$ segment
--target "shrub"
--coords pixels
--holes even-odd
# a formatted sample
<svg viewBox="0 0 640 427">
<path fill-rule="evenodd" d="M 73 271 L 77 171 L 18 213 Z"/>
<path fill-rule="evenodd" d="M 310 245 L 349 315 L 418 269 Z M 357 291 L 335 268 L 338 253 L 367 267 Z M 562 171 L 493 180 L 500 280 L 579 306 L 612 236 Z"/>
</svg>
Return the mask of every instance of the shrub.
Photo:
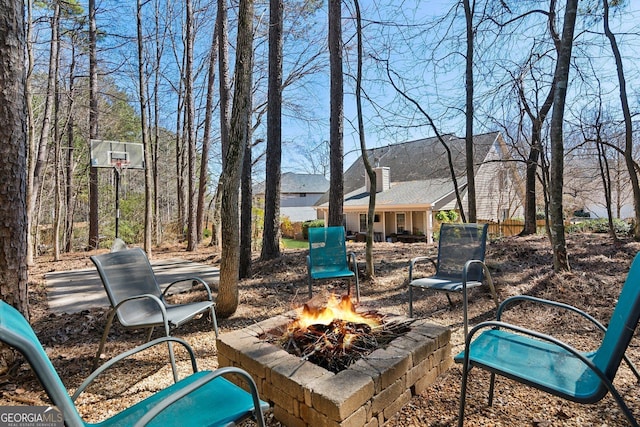
<svg viewBox="0 0 640 427">
<path fill-rule="evenodd" d="M 302 224 L 302 228 L 303 236 L 305 240 L 308 240 L 308 228 L 324 227 L 324 220 L 320 219 L 317 220 L 315 220 L 307 221 Z"/>
<path fill-rule="evenodd" d="M 609 233 L 609 221 L 605 218 L 600 219 L 586 220 L 578 223 L 569 225 L 566 229 L 567 233 L 579 233 L 583 232 L 602 233 Z M 614 219 L 613 221 L 614 231 L 619 235 L 628 235 L 631 231 L 631 225 L 628 223 L 620 219 Z"/>
<path fill-rule="evenodd" d="M 446 223 L 456 222 L 458 218 L 458 214 L 457 211 L 453 210 L 450 210 L 446 211 L 438 211 L 435 216 L 438 221 Z"/>
<path fill-rule="evenodd" d="M 289 217 L 285 216 L 281 218 L 281 220 L 280 227 L 282 236 L 288 238 L 294 238 L 294 228 L 292 223 Z"/>
</svg>

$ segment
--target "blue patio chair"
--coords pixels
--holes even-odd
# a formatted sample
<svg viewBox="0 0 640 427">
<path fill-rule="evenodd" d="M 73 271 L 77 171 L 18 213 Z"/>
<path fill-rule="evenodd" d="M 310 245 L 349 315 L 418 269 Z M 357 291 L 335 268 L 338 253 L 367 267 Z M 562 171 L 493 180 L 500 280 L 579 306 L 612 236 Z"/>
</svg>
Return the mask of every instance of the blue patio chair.
<svg viewBox="0 0 640 427">
<path fill-rule="evenodd" d="M 529 296 L 514 296 L 503 301 L 497 312 L 497 320 L 484 322 L 475 326 L 466 337 L 465 350 L 455 357 L 455 361 L 463 364 L 458 426 L 463 427 L 468 374 L 471 367 L 478 367 L 491 372 L 489 391 L 489 407 L 492 403 L 496 374 L 500 375 L 570 401 L 586 404 L 600 401 L 607 393 L 611 394 L 631 425 L 639 425 L 612 382 L 623 358 L 639 381 L 640 375 L 625 353 L 640 317 L 640 255 L 636 255 L 607 328 L 590 315 L 570 305 Z M 576 313 L 591 322 L 605 334 L 600 345 L 595 351 L 583 352 L 552 336 L 501 321 L 501 316 L 507 307 L 522 300 L 556 307 Z"/>
<path fill-rule="evenodd" d="M 465 337 L 468 331 L 468 316 L 467 311 L 468 301 L 467 290 L 482 285 L 485 280 L 488 284 L 497 308 L 498 299 L 490 273 L 484 262 L 488 224 L 462 223 L 445 223 L 441 225 L 439 238 L 437 260 L 424 256 L 416 257 L 410 261 L 408 286 L 409 296 L 409 316 L 413 318 L 413 288 L 429 289 L 446 292 L 449 303 L 453 305 L 449 294 L 453 292 L 461 293 L 463 302 L 463 321 Z M 435 269 L 435 274 L 431 276 L 422 278 L 416 278 L 416 266 L 425 261 L 429 261 Z"/>
<path fill-rule="evenodd" d="M 359 303 L 360 297 L 357 262 L 355 253 L 351 252 L 347 254 L 346 248 L 344 227 L 340 226 L 332 226 L 330 227 L 313 227 L 308 229 L 309 251 L 307 258 L 308 278 L 309 298 L 312 298 L 312 281 L 337 278 L 355 278 L 356 298 Z M 351 294 L 351 287 L 349 284 L 348 293 Z"/>
<path fill-rule="evenodd" d="M 150 341 L 154 326 L 163 326 L 165 336 L 169 336 L 171 327 L 177 327 L 194 319 L 197 315 L 209 311 L 216 335 L 219 335 L 215 313 L 215 306 L 210 288 L 206 282 L 199 278 L 193 277 L 184 278 L 171 283 L 162 292 L 145 252 L 140 248 L 132 248 L 89 257 L 96 267 L 110 302 L 111 306 L 107 321 L 95 359 L 93 369 L 97 367 L 115 316 L 123 327 L 130 329 L 148 328 L 148 333 L 146 341 Z M 191 282 L 192 286 L 202 285 L 207 292 L 207 299 L 203 301 L 180 304 L 168 304 L 165 298 L 168 293 L 175 284 Z M 172 367 L 176 373 L 172 355 Z"/>
<path fill-rule="evenodd" d="M 24 317 L 15 308 L 0 300 L 0 341 L 16 349 L 26 358 L 52 402 L 62 414 L 65 425 L 69 427 L 96 426 L 102 427 L 121 426 L 156 426 L 160 427 L 177 426 L 223 426 L 252 417 L 260 427 L 265 425 L 263 412 L 269 408 L 268 404 L 260 400 L 254 380 L 243 370 L 236 368 L 223 368 L 212 371 L 198 371 L 194 352 L 185 341 L 172 337 L 163 337 L 139 346 L 108 361 L 95 371 L 81 385 L 71 398 L 69 394 L 34 332 Z M 102 373 L 124 359 L 149 347 L 170 342 L 184 346 L 189 355 L 193 373 L 130 407 L 96 424 L 87 423 L 81 417 L 74 403 L 76 398 Z M 239 375 L 248 386 L 249 392 L 222 377 L 229 374 Z"/>
</svg>

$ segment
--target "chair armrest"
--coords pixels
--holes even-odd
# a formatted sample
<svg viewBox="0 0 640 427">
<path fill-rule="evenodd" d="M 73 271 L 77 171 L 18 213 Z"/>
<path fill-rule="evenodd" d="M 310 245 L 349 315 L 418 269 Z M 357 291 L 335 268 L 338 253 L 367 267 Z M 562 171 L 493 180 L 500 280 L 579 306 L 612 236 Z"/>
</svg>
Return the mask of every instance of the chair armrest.
<svg viewBox="0 0 640 427">
<path fill-rule="evenodd" d="M 353 270 L 353 271 L 357 276 L 358 272 L 358 268 L 356 256 L 355 252 L 348 252 L 347 255 L 348 263 L 351 263 Z"/>
<path fill-rule="evenodd" d="M 312 266 L 311 265 L 311 257 L 312 256 L 308 255 L 306 257 L 307 269 L 309 274 L 311 271 Z"/>
<path fill-rule="evenodd" d="M 492 320 L 480 323 L 473 327 L 467 336 L 464 345 L 464 360 L 465 366 L 468 366 L 469 360 L 469 346 L 474 335 L 481 330 L 486 328 L 503 329 L 507 329 L 514 332 L 554 344 L 570 353 L 596 373 L 605 384 L 612 384 L 607 377 L 592 361 L 587 358 L 579 351 L 570 345 L 550 335 L 544 334 L 540 332 L 503 322 Z"/>
<path fill-rule="evenodd" d="M 419 256 L 421 257 L 416 257 L 410 260 L 409 269 L 409 284 L 413 279 L 413 275 L 414 269 L 416 264 L 421 262 L 424 261 L 430 261 L 432 264 L 434 268 L 437 272 L 437 265 L 435 261 L 430 257 L 424 256 Z"/>
<path fill-rule="evenodd" d="M 496 316 L 496 321 L 501 321 L 502 314 L 508 307 L 508 306 L 520 301 L 527 301 L 550 306 L 567 310 L 575 313 L 590 321 L 603 332 L 606 332 L 606 327 L 600 322 L 592 316 L 582 310 L 570 305 L 556 301 L 525 295 L 517 295 L 508 298 L 503 301 L 498 308 Z"/>
<path fill-rule="evenodd" d="M 613 394 L 617 393 L 612 387 L 611 381 L 607 377 L 592 361 L 587 358 L 579 351 L 567 343 L 552 336 L 540 332 L 504 322 L 498 321 L 485 321 L 473 327 L 467 336 L 465 342 L 465 352 L 463 361 L 464 369 L 468 369 L 469 365 L 469 349 L 473 336 L 478 332 L 486 328 L 503 329 L 507 329 L 514 332 L 554 344 L 570 353 L 582 362 L 598 375 L 598 376 Z"/>
<path fill-rule="evenodd" d="M 169 395 L 156 405 L 150 408 L 143 417 L 138 420 L 133 427 L 145 426 L 165 409 L 183 397 L 187 395 L 211 381 L 217 377 L 229 374 L 236 374 L 242 377 L 248 384 L 253 401 L 255 411 L 257 411 L 256 418 L 258 426 L 264 427 L 264 419 L 256 385 L 251 376 L 243 370 L 235 367 L 224 367 L 213 371 L 183 388 Z"/>
<path fill-rule="evenodd" d="M 179 338 L 169 336 L 165 336 L 148 342 L 120 354 L 109 360 L 91 373 L 82 383 L 71 397 L 72 401 L 75 401 L 80 394 L 102 373 L 124 359 L 130 356 L 154 346 L 166 342 L 175 342 L 186 348 L 190 358 L 193 372 L 198 372 L 195 354 L 190 345 L 185 341 Z"/>
<path fill-rule="evenodd" d="M 166 297 L 169 289 L 174 285 L 178 283 L 184 283 L 182 282 L 192 281 L 192 288 L 197 284 L 201 284 L 205 289 L 207 293 L 209 301 L 213 301 L 212 297 L 212 293 L 208 284 L 202 279 L 198 277 L 190 277 L 188 278 L 180 279 L 170 283 L 162 292 L 163 297 Z"/>
<path fill-rule="evenodd" d="M 170 329 L 167 317 L 166 307 L 164 302 L 156 296 L 151 294 L 140 294 L 125 299 L 119 302 L 113 309 L 113 313 L 117 313 L 117 311 L 120 307 L 126 303 L 139 299 L 149 299 L 155 302 L 158 306 L 161 313 L 165 329 L 165 335 L 168 336 L 170 335 Z"/>
</svg>

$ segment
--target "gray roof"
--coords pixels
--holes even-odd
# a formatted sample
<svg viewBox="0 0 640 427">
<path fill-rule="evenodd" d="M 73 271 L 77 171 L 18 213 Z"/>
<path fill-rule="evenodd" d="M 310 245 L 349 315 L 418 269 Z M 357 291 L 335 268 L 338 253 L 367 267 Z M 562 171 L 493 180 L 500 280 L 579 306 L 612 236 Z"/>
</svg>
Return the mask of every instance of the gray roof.
<svg viewBox="0 0 640 427">
<path fill-rule="evenodd" d="M 426 203 L 425 194 L 429 194 L 429 199 L 437 199 L 439 194 L 453 192 L 453 185 L 450 172 L 447 151 L 438 137 L 431 137 L 367 150 L 366 153 L 372 166 L 388 167 L 392 188 L 376 195 L 376 205 L 384 203 L 385 199 L 393 197 L 387 203 L 400 204 L 409 203 L 412 198 L 422 204 Z M 361 155 L 345 172 L 343 177 L 344 181 L 345 205 L 350 197 L 356 197 L 360 193 L 366 193 L 365 184 L 365 169 L 363 160 Z M 445 134 L 442 138 L 450 152 L 459 186 L 466 184 L 465 139 Z M 477 166 L 482 163 L 499 136 L 499 131 L 474 136 L 474 162 Z M 317 206 L 328 203 L 328 192 L 316 202 Z M 437 183 L 442 186 L 438 189 L 434 188 Z"/>
<path fill-rule="evenodd" d="M 436 136 L 367 150 L 367 155 L 373 167 L 390 167 L 390 182 L 400 182 L 442 178 L 451 179 L 446 149 Z M 459 138 L 452 135 L 445 135 L 443 138 L 452 155 L 452 160 L 457 178 L 466 176 L 465 157 L 465 143 L 464 138 Z M 344 188 L 345 194 L 365 185 L 365 170 L 362 155 L 344 172 Z M 491 133 L 474 136 L 474 164 L 480 164 L 485 159 L 491 147 L 495 142 L 500 132 Z"/>
<path fill-rule="evenodd" d="M 376 209 L 383 210 L 385 205 L 393 206 L 404 205 L 435 205 L 444 198 L 452 193 L 454 189 L 452 181 L 446 178 L 440 178 L 436 179 L 415 181 L 393 182 L 388 190 L 376 193 Z M 345 195 L 344 207 L 368 206 L 369 200 L 369 193 L 364 186 Z M 463 179 L 458 182 L 460 189 L 466 187 L 466 180 Z"/>
<path fill-rule="evenodd" d="M 329 188 L 329 181 L 323 174 L 303 174 L 288 172 L 285 173 L 281 174 L 281 194 L 292 193 L 325 193 Z M 263 182 L 256 185 L 253 190 L 254 194 L 264 194 L 265 190 L 265 184 Z"/>
</svg>

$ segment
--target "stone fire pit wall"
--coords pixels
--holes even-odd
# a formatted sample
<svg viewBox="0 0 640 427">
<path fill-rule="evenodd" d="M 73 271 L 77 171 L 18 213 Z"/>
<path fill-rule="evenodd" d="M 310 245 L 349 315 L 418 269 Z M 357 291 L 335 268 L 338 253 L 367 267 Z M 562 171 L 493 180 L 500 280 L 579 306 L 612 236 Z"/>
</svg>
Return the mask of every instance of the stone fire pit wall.
<svg viewBox="0 0 640 427">
<path fill-rule="evenodd" d="M 449 368 L 452 363 L 449 329 L 418 320 L 413 323 L 410 331 L 394 340 L 384 349 L 379 349 L 336 374 L 290 354 L 276 344 L 272 344 L 259 338 L 263 333 L 289 323 L 295 316 L 292 312 L 260 322 L 244 329 L 220 335 L 217 344 L 219 366 L 239 366 L 250 373 L 256 382 L 262 399 L 271 402 L 275 418 L 288 427 L 309 426 L 360 426 L 374 427 L 381 426 L 415 395 L 420 393 L 436 381 L 438 376 Z"/>
</svg>

